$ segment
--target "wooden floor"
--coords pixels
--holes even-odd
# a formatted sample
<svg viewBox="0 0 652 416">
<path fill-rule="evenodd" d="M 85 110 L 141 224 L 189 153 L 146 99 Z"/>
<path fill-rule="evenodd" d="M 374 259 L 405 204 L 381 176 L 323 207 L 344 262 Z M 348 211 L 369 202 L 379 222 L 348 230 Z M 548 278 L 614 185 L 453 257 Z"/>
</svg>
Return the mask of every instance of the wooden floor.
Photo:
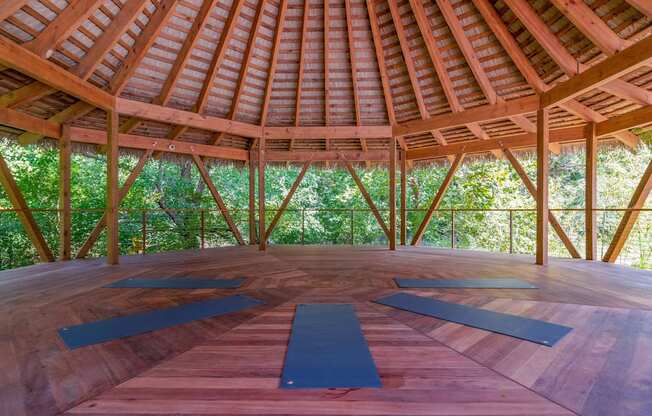
<svg viewBox="0 0 652 416">
<path fill-rule="evenodd" d="M 121 266 L 106 266 L 99 260 L 75 261 L 64 264 L 46 264 L 0 273 L 0 415 L 51 415 L 57 413 L 107 415 L 156 414 L 349 415 L 652 415 L 652 273 L 604 263 L 554 259 L 548 267 L 533 266 L 531 257 L 405 247 L 393 253 L 379 247 L 271 247 L 265 254 L 252 247 L 238 247 L 122 258 Z M 302 302 L 347 302 L 355 305 L 384 385 L 382 389 L 288 391 L 277 389 L 295 303 Z M 416 294 L 569 325 L 574 328 L 554 349 L 374 304 L 370 300 L 397 291 L 391 279 L 395 277 L 517 277 L 537 284 L 540 290 L 455 289 L 410 291 Z M 222 295 L 242 292 L 266 301 L 265 305 L 245 311 L 68 352 L 55 331 L 61 326 L 149 310 Z M 239 290 L 157 290 L 101 288 L 104 284 L 127 277 L 183 276 L 249 277 L 248 283 Z"/>
</svg>

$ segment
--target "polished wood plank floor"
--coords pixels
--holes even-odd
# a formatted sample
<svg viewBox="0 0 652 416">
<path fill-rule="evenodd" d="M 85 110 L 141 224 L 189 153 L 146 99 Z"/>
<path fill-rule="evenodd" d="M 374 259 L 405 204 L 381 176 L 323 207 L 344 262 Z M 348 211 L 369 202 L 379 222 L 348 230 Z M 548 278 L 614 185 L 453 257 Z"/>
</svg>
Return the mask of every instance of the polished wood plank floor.
<svg viewBox="0 0 652 416">
<path fill-rule="evenodd" d="M 402 248 L 393 253 L 378 247 L 271 247 L 265 254 L 250 246 L 126 257 L 120 266 L 105 266 L 100 259 L 41 265 L 0 273 L 0 415 L 51 415 L 66 411 L 99 414 L 183 414 L 356 414 L 431 414 L 515 414 L 652 415 L 652 273 L 599 262 L 554 259 L 548 267 L 533 266 L 531 257 L 423 248 Z M 311 302 L 353 302 L 362 316 L 363 326 L 386 387 L 380 390 L 286 392 L 276 389 L 294 303 Z M 395 277 L 517 277 L 537 284 L 541 290 L 447 289 L 420 291 L 415 293 L 568 324 L 577 329 L 552 350 L 507 337 L 386 308 L 368 301 L 397 290 L 391 280 Z M 266 305 L 245 312 L 216 318 L 68 352 L 56 333 L 58 327 L 234 293 L 246 293 L 267 301 Z M 106 289 L 101 286 L 126 277 L 183 276 L 249 277 L 247 284 L 239 290 L 172 290 Z"/>
</svg>

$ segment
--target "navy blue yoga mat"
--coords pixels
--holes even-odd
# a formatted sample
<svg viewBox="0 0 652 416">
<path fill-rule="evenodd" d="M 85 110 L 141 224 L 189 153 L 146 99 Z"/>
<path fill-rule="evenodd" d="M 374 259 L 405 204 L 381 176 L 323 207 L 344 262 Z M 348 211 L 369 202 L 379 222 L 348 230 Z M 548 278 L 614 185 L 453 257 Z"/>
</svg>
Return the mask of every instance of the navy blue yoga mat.
<svg viewBox="0 0 652 416">
<path fill-rule="evenodd" d="M 265 302 L 243 295 L 236 295 L 223 298 L 198 302 L 157 310 L 145 312 L 72 326 L 59 329 L 59 334 L 69 348 L 73 349 L 104 342 L 120 338 L 127 337 L 207 318 L 239 311 L 245 309 L 262 304 Z"/>
<path fill-rule="evenodd" d="M 183 278 L 153 279 L 140 278 L 128 278 L 110 284 L 104 287 L 111 288 L 151 288 L 174 289 L 192 289 L 215 288 L 231 289 L 238 288 L 244 284 L 245 279 L 241 278 L 235 279 Z"/>
<path fill-rule="evenodd" d="M 547 346 L 552 346 L 572 330 L 572 328 L 543 321 L 507 314 L 472 307 L 403 293 L 398 293 L 374 301 L 384 305 L 465 325 L 522 339 Z"/>
<path fill-rule="evenodd" d="M 374 362 L 363 334 L 353 306 L 349 304 L 301 304 L 297 306 L 282 376 L 281 387 L 290 389 L 311 388 L 346 388 L 381 387 L 381 382 Z"/>
<path fill-rule="evenodd" d="M 423 279 L 401 278 L 394 278 L 396 284 L 401 288 L 488 288 L 511 289 L 537 289 L 538 287 L 522 280 L 509 278 L 493 278 L 471 279 Z"/>
</svg>

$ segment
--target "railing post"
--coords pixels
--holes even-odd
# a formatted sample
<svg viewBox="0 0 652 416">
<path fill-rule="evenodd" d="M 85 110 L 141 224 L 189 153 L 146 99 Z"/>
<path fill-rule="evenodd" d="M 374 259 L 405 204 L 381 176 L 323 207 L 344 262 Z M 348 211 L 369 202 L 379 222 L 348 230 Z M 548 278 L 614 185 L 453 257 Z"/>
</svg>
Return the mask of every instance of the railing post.
<svg viewBox="0 0 652 416">
<path fill-rule="evenodd" d="M 350 244 L 353 245 L 354 245 L 354 211 L 352 208 L 350 211 Z"/>
<path fill-rule="evenodd" d="M 301 244 L 304 245 L 305 245 L 305 208 L 302 208 L 302 220 L 301 239 Z"/>
<path fill-rule="evenodd" d="M 200 214 L 200 233 L 201 245 L 201 249 L 205 249 L 205 209 L 201 209 Z"/>
<path fill-rule="evenodd" d="M 455 247 L 455 210 L 453 209 L 451 209 L 451 248 L 454 249 Z"/>
<path fill-rule="evenodd" d="M 511 209 L 507 212 L 509 212 L 509 253 L 513 255 L 513 210 Z"/>
<path fill-rule="evenodd" d="M 142 252 L 143 256 L 146 252 L 147 236 L 147 210 L 143 209 L 141 214 L 141 228 L 142 248 Z"/>
</svg>

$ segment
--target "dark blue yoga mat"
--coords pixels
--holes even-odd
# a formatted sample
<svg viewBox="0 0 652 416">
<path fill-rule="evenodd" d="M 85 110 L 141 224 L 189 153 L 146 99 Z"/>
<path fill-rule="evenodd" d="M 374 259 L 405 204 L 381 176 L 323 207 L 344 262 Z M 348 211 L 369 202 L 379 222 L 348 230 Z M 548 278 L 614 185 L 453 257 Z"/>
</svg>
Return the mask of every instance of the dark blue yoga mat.
<svg viewBox="0 0 652 416">
<path fill-rule="evenodd" d="M 363 334 L 353 306 L 349 304 L 301 304 L 297 306 L 282 376 L 281 387 L 290 389 L 313 388 L 346 388 L 381 387 L 381 382 L 374 362 Z"/>
<path fill-rule="evenodd" d="M 538 287 L 522 280 L 509 278 L 493 278 L 471 279 L 424 279 L 402 278 L 395 278 L 396 285 L 401 288 L 487 288 L 510 289 L 538 289 Z"/>
<path fill-rule="evenodd" d="M 59 329 L 59 334 L 69 348 L 73 349 L 148 332 L 169 327 L 238 311 L 263 304 L 265 302 L 243 295 L 236 295 L 223 298 L 203 301 L 173 307 L 91 322 Z"/>
<path fill-rule="evenodd" d="M 202 289 L 206 288 L 225 289 L 231 289 L 238 288 L 243 285 L 246 279 L 242 278 L 234 279 L 182 278 L 154 279 L 140 278 L 127 278 L 107 285 L 106 288 L 150 288 L 173 289 Z"/>
<path fill-rule="evenodd" d="M 548 346 L 552 346 L 572 330 L 572 328 L 543 321 L 502 313 L 477 308 L 403 293 L 399 293 L 376 300 L 375 302 L 384 305 L 412 312 L 493 332 L 502 334 Z"/>
</svg>

